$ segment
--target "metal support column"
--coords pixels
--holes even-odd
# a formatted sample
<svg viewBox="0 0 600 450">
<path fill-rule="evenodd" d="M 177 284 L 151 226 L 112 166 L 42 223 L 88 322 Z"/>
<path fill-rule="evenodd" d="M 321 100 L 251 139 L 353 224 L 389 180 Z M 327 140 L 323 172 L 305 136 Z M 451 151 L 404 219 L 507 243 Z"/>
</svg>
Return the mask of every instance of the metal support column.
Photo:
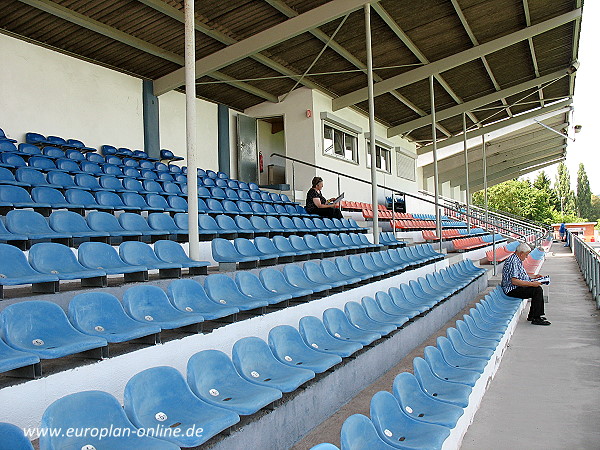
<svg viewBox="0 0 600 450">
<path fill-rule="evenodd" d="M 373 216 L 373 238 L 375 244 L 379 244 L 378 206 L 377 194 L 376 151 L 376 135 L 375 126 L 374 103 L 373 71 L 372 52 L 371 34 L 370 13 L 370 3 L 364 4 L 365 20 L 366 50 L 367 62 L 368 91 L 369 125 L 370 137 L 371 167 L 372 204 Z"/>
<path fill-rule="evenodd" d="M 471 201 L 470 196 L 469 176 L 468 157 L 467 139 L 466 130 L 466 113 L 462 113 L 463 127 L 463 147 L 465 163 L 466 194 L 466 205 L 467 225 L 467 229 L 470 234 L 471 227 L 470 206 Z"/>
<path fill-rule="evenodd" d="M 432 127 L 432 147 L 433 153 L 434 175 L 434 199 L 435 205 L 436 227 L 436 234 L 439 239 L 440 254 L 442 251 L 442 242 L 441 221 L 439 205 L 439 191 L 438 187 L 439 183 L 438 162 L 437 151 L 436 117 L 434 87 L 434 78 L 432 74 L 429 78 L 430 92 Z"/>
<path fill-rule="evenodd" d="M 486 231 L 490 232 L 489 231 L 489 220 L 488 197 L 487 173 L 486 145 L 485 135 L 484 133 L 482 136 L 482 141 L 483 163 L 483 168 L 484 190 L 484 195 L 485 213 Z"/>
<path fill-rule="evenodd" d="M 187 161 L 188 171 L 187 175 L 188 197 L 188 218 L 189 240 L 189 255 L 191 259 L 200 260 L 198 224 L 197 170 L 198 166 L 196 158 L 196 111 L 195 42 L 195 23 L 194 0 L 185 0 L 184 6 L 185 22 L 185 82 L 186 104 L 186 135 Z"/>
</svg>

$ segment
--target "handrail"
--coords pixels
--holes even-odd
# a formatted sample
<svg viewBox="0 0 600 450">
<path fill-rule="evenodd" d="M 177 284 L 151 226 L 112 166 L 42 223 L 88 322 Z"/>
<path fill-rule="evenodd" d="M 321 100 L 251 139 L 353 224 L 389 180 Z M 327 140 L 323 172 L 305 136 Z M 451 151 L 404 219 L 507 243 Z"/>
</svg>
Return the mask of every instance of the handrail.
<svg viewBox="0 0 600 450">
<path fill-rule="evenodd" d="M 275 156 L 314 168 L 338 175 L 365 184 L 371 185 L 371 182 L 327 168 L 322 167 L 285 155 L 274 152 L 269 156 L 271 157 Z M 435 205 L 436 205 L 435 201 L 430 200 L 426 198 L 383 185 L 377 184 L 378 187 L 388 190 L 401 195 L 406 196 Z M 467 216 L 475 219 L 476 219 L 480 222 L 503 230 L 509 233 L 515 234 L 523 239 L 527 238 L 527 236 L 516 231 L 508 229 L 503 226 L 498 226 L 498 224 L 484 220 L 472 215 Z M 437 207 L 443 207 L 458 214 L 467 215 L 467 214 L 451 207 L 444 206 L 438 203 Z"/>
<path fill-rule="evenodd" d="M 600 309 L 600 256 L 595 249 L 578 236 L 573 234 L 567 230 L 566 237 L 567 243 L 573 251 L 575 257 L 585 281 L 595 301 L 597 309 Z"/>
</svg>

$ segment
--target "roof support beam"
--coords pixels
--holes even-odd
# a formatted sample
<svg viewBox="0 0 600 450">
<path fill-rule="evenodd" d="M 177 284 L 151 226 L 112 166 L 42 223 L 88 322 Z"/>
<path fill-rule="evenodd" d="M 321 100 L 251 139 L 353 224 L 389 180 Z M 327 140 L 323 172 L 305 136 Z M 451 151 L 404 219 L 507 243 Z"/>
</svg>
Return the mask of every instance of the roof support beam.
<svg viewBox="0 0 600 450">
<path fill-rule="evenodd" d="M 540 76 L 538 64 L 534 46 L 532 38 L 528 38 L 528 42 L 535 74 L 537 78 Z M 523 7 L 525 15 L 526 21 L 526 26 L 531 26 L 531 20 L 529 8 L 528 4 L 528 0 L 523 0 Z M 544 107 L 544 95 L 542 90 L 539 90 L 538 92 L 540 100 L 540 106 Z"/>
<path fill-rule="evenodd" d="M 184 23 L 184 14 L 179 10 L 169 5 L 161 0 L 137 0 L 142 3 L 180 22 Z M 223 44 L 230 45 L 239 41 L 222 32 L 210 28 L 200 21 L 196 20 L 195 25 L 197 31 Z M 251 58 L 277 72 L 295 79 L 300 77 L 297 73 L 259 53 L 251 56 Z M 324 91 L 323 88 L 305 78 L 301 80 L 302 84 L 309 88 Z"/>
<path fill-rule="evenodd" d="M 182 66 L 184 65 L 184 58 L 180 55 L 163 49 L 138 38 L 64 7 L 48 0 L 20 0 L 21 2 L 80 26 L 125 44 L 142 51 Z M 236 83 L 236 87 L 240 89 L 267 100 L 277 102 L 277 97 L 262 90 L 245 83 Z M 218 80 L 223 80 L 227 79 L 227 75 L 217 72 L 209 75 Z"/>
<path fill-rule="evenodd" d="M 376 84 L 374 88 L 375 95 L 379 95 L 424 79 L 431 75 L 435 75 L 515 44 L 570 22 L 581 16 L 581 7 L 569 12 L 532 26 L 474 47 L 396 76 L 390 78 Z M 367 88 L 362 88 L 333 100 L 333 111 L 367 100 Z"/>
<path fill-rule="evenodd" d="M 528 166 L 511 169 L 507 169 L 504 174 L 498 174 L 488 179 L 488 185 L 495 185 L 529 173 L 538 170 L 540 170 L 546 167 L 551 166 L 565 160 L 565 156 L 547 161 L 539 162 L 535 165 L 527 167 Z M 473 192 L 483 189 L 483 180 L 478 180 L 470 187 Z"/>
<path fill-rule="evenodd" d="M 318 29 L 312 29 L 310 33 L 324 43 L 329 45 L 330 48 L 353 65 L 362 70 L 366 75 L 367 71 L 367 66 L 341 45 L 334 40 L 330 40 L 330 36 Z M 263 0 L 283 14 L 290 18 L 300 15 L 296 11 L 280 0 Z M 406 106 L 421 116 L 426 115 L 426 112 L 421 109 L 402 95 L 393 89 L 390 94 Z M 453 135 L 446 129 L 439 124 L 438 129 L 447 136 Z M 381 77 L 373 72 L 374 81 L 382 81 Z M 374 9 L 379 4 L 375 3 Z"/>
<path fill-rule="evenodd" d="M 436 117 L 438 121 L 446 119 L 497 101 L 524 91 L 552 81 L 562 76 L 566 76 L 566 67 L 565 69 L 528 81 L 519 84 L 473 100 L 436 112 Z M 430 124 L 432 116 L 428 115 L 393 127 L 388 130 L 388 137 L 392 137 Z"/>
<path fill-rule="evenodd" d="M 256 34 L 196 61 L 196 79 L 234 63 L 286 40 L 292 38 L 321 25 L 363 7 L 363 5 L 378 0 L 333 0 L 298 16 Z M 183 81 L 183 70 L 179 69 L 156 80 L 155 81 L 155 96 L 163 94 L 182 85 Z"/>
<path fill-rule="evenodd" d="M 570 105 L 572 103 L 572 99 L 568 99 L 563 101 L 521 114 L 512 118 L 503 120 L 472 131 L 467 133 L 467 139 L 469 139 L 483 135 L 516 124 L 525 120 L 534 118 L 549 112 L 555 111 Z M 438 143 L 438 149 L 449 146 L 458 142 L 462 142 L 463 138 L 462 134 L 447 139 Z M 429 152 L 433 149 L 431 145 L 421 147 L 417 150 L 417 154 L 421 155 Z"/>
<path fill-rule="evenodd" d="M 480 45 L 467 21 L 462 10 L 459 5 L 457 0 L 451 0 L 454 8 L 473 45 L 475 46 Z M 481 56 L 481 60 L 488 75 L 494 87 L 497 91 L 501 90 L 500 86 L 497 81 L 485 56 Z M 502 98 L 501 101 L 503 105 L 507 107 L 506 110 L 509 116 L 512 117 L 513 115 L 507 103 L 505 98 Z M 539 73 L 536 73 L 536 76 L 539 77 Z M 530 22 L 526 25 L 529 26 Z"/>
<path fill-rule="evenodd" d="M 562 146 L 566 146 L 563 139 L 556 137 L 552 137 L 542 142 L 535 143 L 490 154 L 490 146 L 486 147 L 487 154 L 488 166 L 504 162 L 512 161 L 518 158 L 530 156 L 531 154 Z M 441 177 L 448 179 L 465 176 L 465 168 L 454 164 L 449 165 L 443 164 L 440 173 Z M 469 154 L 469 173 L 473 173 L 481 168 L 482 162 L 482 151 L 479 145 L 478 155 L 472 157 Z M 424 167 L 423 174 L 424 177 L 431 177 L 433 170 L 431 165 Z M 471 151 L 475 153 L 476 148 Z"/>
<path fill-rule="evenodd" d="M 373 8 L 388 26 L 398 37 L 404 44 L 417 58 L 422 64 L 429 64 L 430 62 L 412 41 L 383 7 L 379 2 L 373 5 Z M 438 82 L 455 101 L 460 104 L 464 103 L 462 99 L 455 93 L 441 75 L 436 75 L 435 78 Z M 469 112 L 468 116 L 474 123 L 478 123 L 478 119 L 473 113 Z M 421 115 L 424 116 L 427 114 L 416 111 Z M 379 76 L 377 81 L 382 80 Z M 437 126 L 440 129 L 439 123 Z"/>
<path fill-rule="evenodd" d="M 552 143 L 545 146 L 538 146 L 533 148 L 533 151 L 529 150 L 529 154 L 519 154 L 509 158 L 499 156 L 488 161 L 488 166 L 487 170 L 489 175 L 493 175 L 506 169 L 529 163 L 545 157 L 555 156 L 559 154 L 564 154 L 566 148 L 566 144 Z M 454 170 L 440 175 L 440 181 L 445 182 L 449 181 L 455 185 L 464 183 L 466 179 L 464 171 Z M 469 178 L 473 180 L 483 179 L 483 165 L 480 159 L 480 167 L 474 167 L 469 172 Z"/>
</svg>

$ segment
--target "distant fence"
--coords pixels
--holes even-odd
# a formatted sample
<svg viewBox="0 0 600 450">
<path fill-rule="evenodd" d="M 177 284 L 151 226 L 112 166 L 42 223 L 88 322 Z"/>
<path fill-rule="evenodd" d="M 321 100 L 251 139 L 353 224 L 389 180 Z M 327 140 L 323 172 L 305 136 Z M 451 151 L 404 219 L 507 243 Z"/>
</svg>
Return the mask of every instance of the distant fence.
<svg viewBox="0 0 600 450">
<path fill-rule="evenodd" d="M 567 244 L 569 244 L 572 249 L 585 281 L 596 303 L 596 307 L 600 310 L 600 255 L 588 244 L 578 236 L 568 232 L 567 235 Z"/>
</svg>

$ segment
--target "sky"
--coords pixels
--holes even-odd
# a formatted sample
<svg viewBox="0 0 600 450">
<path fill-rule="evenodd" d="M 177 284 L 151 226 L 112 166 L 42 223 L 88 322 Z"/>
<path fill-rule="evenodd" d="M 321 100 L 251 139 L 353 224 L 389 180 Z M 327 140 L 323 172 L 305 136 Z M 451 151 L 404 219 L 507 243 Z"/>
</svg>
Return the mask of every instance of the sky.
<svg viewBox="0 0 600 450">
<path fill-rule="evenodd" d="M 590 183 L 590 187 L 593 194 L 600 195 L 600 162 L 599 140 L 597 136 L 595 127 L 600 126 L 598 122 L 600 102 L 600 92 L 597 78 L 600 71 L 600 61 L 598 57 L 598 47 L 600 40 L 600 2 L 596 0 L 587 0 L 584 5 L 582 17 L 578 59 L 580 64 L 576 77 L 572 119 L 569 135 L 575 138 L 575 142 L 568 140 L 566 164 L 568 168 L 573 189 L 575 191 L 579 163 L 583 163 Z M 554 183 L 556 178 L 557 166 L 556 165 L 544 169 Z M 582 126 L 580 133 L 574 134 L 572 128 L 575 124 Z M 527 177 L 533 179 L 537 176 L 538 172 L 534 172 Z"/>
</svg>

